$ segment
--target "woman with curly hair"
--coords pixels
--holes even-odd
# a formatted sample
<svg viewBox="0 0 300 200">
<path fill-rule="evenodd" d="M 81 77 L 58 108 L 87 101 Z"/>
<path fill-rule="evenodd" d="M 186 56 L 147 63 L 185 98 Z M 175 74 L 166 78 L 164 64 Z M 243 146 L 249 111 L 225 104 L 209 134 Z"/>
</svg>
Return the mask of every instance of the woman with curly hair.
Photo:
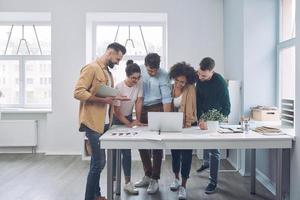
<svg viewBox="0 0 300 200">
<path fill-rule="evenodd" d="M 169 74 L 170 79 L 174 81 L 174 83 L 172 86 L 172 110 L 175 112 L 183 112 L 183 125 L 185 128 L 190 127 L 193 125 L 197 125 L 196 108 L 196 100 L 195 83 L 197 79 L 197 75 L 195 69 L 188 64 L 184 62 L 180 62 L 171 67 Z M 175 178 L 173 182 L 170 186 L 171 191 L 178 191 L 178 199 L 186 199 L 186 183 L 190 172 L 192 160 L 192 150 L 190 149 L 188 150 L 171 150 L 172 156 L 172 169 L 175 175 Z M 181 185 L 179 179 L 180 165 L 181 167 L 181 176 L 182 180 Z"/>
</svg>

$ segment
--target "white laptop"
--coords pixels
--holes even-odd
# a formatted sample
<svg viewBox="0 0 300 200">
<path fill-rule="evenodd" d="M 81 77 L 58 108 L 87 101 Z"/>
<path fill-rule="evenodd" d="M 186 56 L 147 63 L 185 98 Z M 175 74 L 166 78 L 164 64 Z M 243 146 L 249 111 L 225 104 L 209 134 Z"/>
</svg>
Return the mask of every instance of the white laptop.
<svg viewBox="0 0 300 200">
<path fill-rule="evenodd" d="M 181 112 L 148 112 L 148 126 L 149 130 L 154 131 L 169 132 L 181 132 L 183 128 L 183 113 Z"/>
</svg>

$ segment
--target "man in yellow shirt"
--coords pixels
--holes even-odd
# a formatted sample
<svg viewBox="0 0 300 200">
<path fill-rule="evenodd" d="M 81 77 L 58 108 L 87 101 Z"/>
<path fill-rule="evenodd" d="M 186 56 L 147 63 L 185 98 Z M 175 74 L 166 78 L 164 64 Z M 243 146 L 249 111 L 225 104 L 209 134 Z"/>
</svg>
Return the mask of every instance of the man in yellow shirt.
<svg viewBox="0 0 300 200">
<path fill-rule="evenodd" d="M 85 132 L 91 146 L 92 151 L 90 169 L 87 180 L 85 195 L 85 200 L 106 200 L 106 198 L 101 196 L 100 185 L 99 187 L 100 174 L 106 163 L 105 150 L 100 148 L 99 138 L 111 125 L 113 114 L 113 100 L 126 100 L 126 98 L 120 97 L 97 97 L 96 94 L 101 84 L 102 85 L 106 85 L 110 87 L 114 87 L 113 79 L 108 67 L 112 69 L 114 65 L 119 63 L 123 56 L 126 52 L 126 48 L 122 45 L 118 43 L 113 43 L 108 46 L 106 52 L 94 61 L 88 64 L 81 69 L 80 77 L 75 86 L 74 97 L 80 101 L 79 117 L 80 131 Z"/>
</svg>

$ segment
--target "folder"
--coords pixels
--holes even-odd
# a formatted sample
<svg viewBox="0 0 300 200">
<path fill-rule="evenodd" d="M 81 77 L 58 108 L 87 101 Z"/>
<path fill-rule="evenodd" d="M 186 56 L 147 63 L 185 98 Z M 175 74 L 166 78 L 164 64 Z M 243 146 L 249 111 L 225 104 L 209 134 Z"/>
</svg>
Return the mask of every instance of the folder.
<svg viewBox="0 0 300 200">
<path fill-rule="evenodd" d="M 101 97 L 113 97 L 118 96 L 116 95 L 120 92 L 116 89 L 105 85 L 100 85 L 96 94 L 96 96 Z"/>
</svg>

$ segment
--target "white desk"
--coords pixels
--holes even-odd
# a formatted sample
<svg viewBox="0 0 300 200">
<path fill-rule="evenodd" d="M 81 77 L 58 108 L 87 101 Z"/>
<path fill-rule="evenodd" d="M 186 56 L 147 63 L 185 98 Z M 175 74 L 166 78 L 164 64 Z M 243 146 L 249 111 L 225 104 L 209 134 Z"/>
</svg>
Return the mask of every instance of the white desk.
<svg viewBox="0 0 300 200">
<path fill-rule="evenodd" d="M 107 149 L 107 196 L 108 200 L 113 200 L 112 164 L 113 160 L 112 154 L 115 148 L 117 151 L 117 185 L 116 192 L 118 196 L 120 194 L 121 168 L 121 158 L 120 149 L 251 149 L 251 194 L 255 194 L 255 170 L 256 166 L 255 159 L 256 149 L 277 149 L 277 158 L 276 199 L 281 200 L 287 191 L 284 191 L 282 186 L 283 182 L 283 176 L 289 176 L 289 171 L 284 170 L 289 168 L 289 161 L 283 161 L 283 158 L 289 157 L 289 149 L 292 148 L 292 142 L 295 138 L 290 135 L 264 135 L 251 131 L 247 134 L 243 133 L 222 134 L 215 132 L 202 131 L 197 127 L 186 129 L 179 133 L 163 132 L 159 136 L 157 132 L 149 131 L 146 127 L 134 129 L 130 129 L 120 126 L 114 126 L 100 138 L 101 144 L 101 148 Z M 118 135 L 118 131 L 125 132 L 129 132 L 130 134 Z M 133 132 L 138 132 L 134 136 Z M 288 132 L 290 130 L 283 130 Z"/>
</svg>

